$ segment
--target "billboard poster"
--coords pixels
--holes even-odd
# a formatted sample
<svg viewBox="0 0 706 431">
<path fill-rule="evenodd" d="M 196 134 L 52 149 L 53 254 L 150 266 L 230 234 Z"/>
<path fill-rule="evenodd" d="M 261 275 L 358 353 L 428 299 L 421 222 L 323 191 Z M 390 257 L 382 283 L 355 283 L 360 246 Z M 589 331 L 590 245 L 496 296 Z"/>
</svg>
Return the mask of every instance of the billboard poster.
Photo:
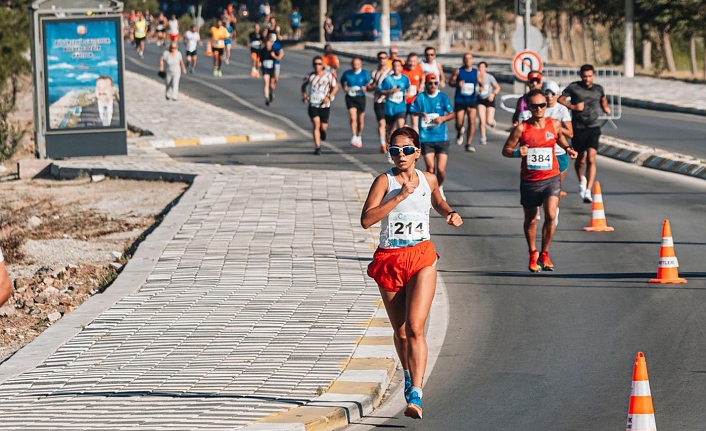
<svg viewBox="0 0 706 431">
<path fill-rule="evenodd" d="M 117 129 L 125 127 L 122 83 L 121 30 L 121 17 L 97 17 L 87 18 L 53 20 L 47 19 L 42 22 L 44 37 L 46 98 L 47 102 L 47 131 Z"/>
</svg>

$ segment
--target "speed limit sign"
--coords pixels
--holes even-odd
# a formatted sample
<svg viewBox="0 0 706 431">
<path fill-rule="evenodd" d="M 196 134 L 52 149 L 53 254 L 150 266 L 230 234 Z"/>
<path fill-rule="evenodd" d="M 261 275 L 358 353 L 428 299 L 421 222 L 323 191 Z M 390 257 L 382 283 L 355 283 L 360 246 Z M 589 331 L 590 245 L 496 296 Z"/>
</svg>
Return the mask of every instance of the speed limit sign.
<svg viewBox="0 0 706 431">
<path fill-rule="evenodd" d="M 538 53 L 530 50 L 525 50 L 516 54 L 514 58 L 513 57 L 512 67 L 514 75 L 520 80 L 525 81 L 528 79 L 528 74 L 532 71 L 541 71 L 543 67 L 542 59 Z"/>
</svg>

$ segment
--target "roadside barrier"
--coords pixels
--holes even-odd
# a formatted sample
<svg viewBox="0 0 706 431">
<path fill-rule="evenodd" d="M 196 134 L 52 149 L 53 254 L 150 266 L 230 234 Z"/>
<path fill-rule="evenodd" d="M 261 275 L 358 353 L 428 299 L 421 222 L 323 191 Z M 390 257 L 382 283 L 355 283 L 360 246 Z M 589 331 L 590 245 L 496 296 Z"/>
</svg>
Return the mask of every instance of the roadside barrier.
<svg viewBox="0 0 706 431">
<path fill-rule="evenodd" d="M 629 404 L 626 428 L 626 431 L 656 431 L 656 423 L 647 370 L 645 357 L 643 352 L 638 352 L 635 359 L 633 373 L 631 394 Z"/>
<path fill-rule="evenodd" d="M 589 226 L 583 228 L 584 231 L 595 232 L 610 232 L 614 231 L 614 228 L 607 225 L 600 183 L 595 181 L 593 190 L 592 214 Z"/>
<path fill-rule="evenodd" d="M 679 278 L 678 271 L 678 260 L 675 254 L 673 239 L 669 219 L 663 221 L 662 234 L 662 240 L 660 250 L 660 256 L 657 273 L 657 278 L 649 280 L 650 283 L 669 284 L 683 284 L 687 283 L 687 279 Z"/>
</svg>

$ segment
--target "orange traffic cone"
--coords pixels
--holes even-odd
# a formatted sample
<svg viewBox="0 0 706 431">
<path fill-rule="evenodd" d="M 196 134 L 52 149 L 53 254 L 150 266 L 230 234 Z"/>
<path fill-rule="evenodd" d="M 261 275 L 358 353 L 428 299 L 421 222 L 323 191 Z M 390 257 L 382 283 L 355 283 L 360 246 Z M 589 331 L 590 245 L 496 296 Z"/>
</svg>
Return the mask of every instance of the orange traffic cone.
<svg viewBox="0 0 706 431">
<path fill-rule="evenodd" d="M 593 232 L 613 232 L 615 228 L 607 226 L 600 184 L 597 180 L 594 184 L 593 193 L 592 212 L 592 216 L 588 227 L 584 227 L 583 230 Z"/>
<path fill-rule="evenodd" d="M 208 56 L 213 56 L 213 53 L 211 43 L 210 41 L 207 41 L 205 55 Z"/>
<path fill-rule="evenodd" d="M 664 220 L 662 230 L 662 240 L 660 250 L 660 256 L 657 274 L 657 278 L 649 280 L 650 283 L 673 284 L 683 284 L 687 283 L 687 279 L 679 278 L 678 271 L 678 261 L 675 255 L 673 239 L 669 220 Z"/>
<path fill-rule="evenodd" d="M 638 352 L 635 359 L 632 382 L 632 386 L 627 419 L 626 431 L 656 431 L 656 425 L 650 388 L 645 357 L 643 352 Z"/>
</svg>

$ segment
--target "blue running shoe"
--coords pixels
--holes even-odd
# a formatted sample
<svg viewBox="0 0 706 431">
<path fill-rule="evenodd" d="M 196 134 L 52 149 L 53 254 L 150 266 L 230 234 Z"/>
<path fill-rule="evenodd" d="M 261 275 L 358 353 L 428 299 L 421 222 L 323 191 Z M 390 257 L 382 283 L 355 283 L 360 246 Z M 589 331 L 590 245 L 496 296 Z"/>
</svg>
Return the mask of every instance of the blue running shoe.
<svg viewBox="0 0 706 431">
<path fill-rule="evenodd" d="M 407 407 L 405 411 L 405 416 L 410 417 L 414 419 L 422 419 L 422 392 L 420 388 L 413 387 L 410 392 L 410 395 Z"/>
<path fill-rule="evenodd" d="M 408 371 L 404 371 L 404 395 L 406 403 L 409 404 L 412 387 L 411 376 L 410 376 Z"/>
</svg>

